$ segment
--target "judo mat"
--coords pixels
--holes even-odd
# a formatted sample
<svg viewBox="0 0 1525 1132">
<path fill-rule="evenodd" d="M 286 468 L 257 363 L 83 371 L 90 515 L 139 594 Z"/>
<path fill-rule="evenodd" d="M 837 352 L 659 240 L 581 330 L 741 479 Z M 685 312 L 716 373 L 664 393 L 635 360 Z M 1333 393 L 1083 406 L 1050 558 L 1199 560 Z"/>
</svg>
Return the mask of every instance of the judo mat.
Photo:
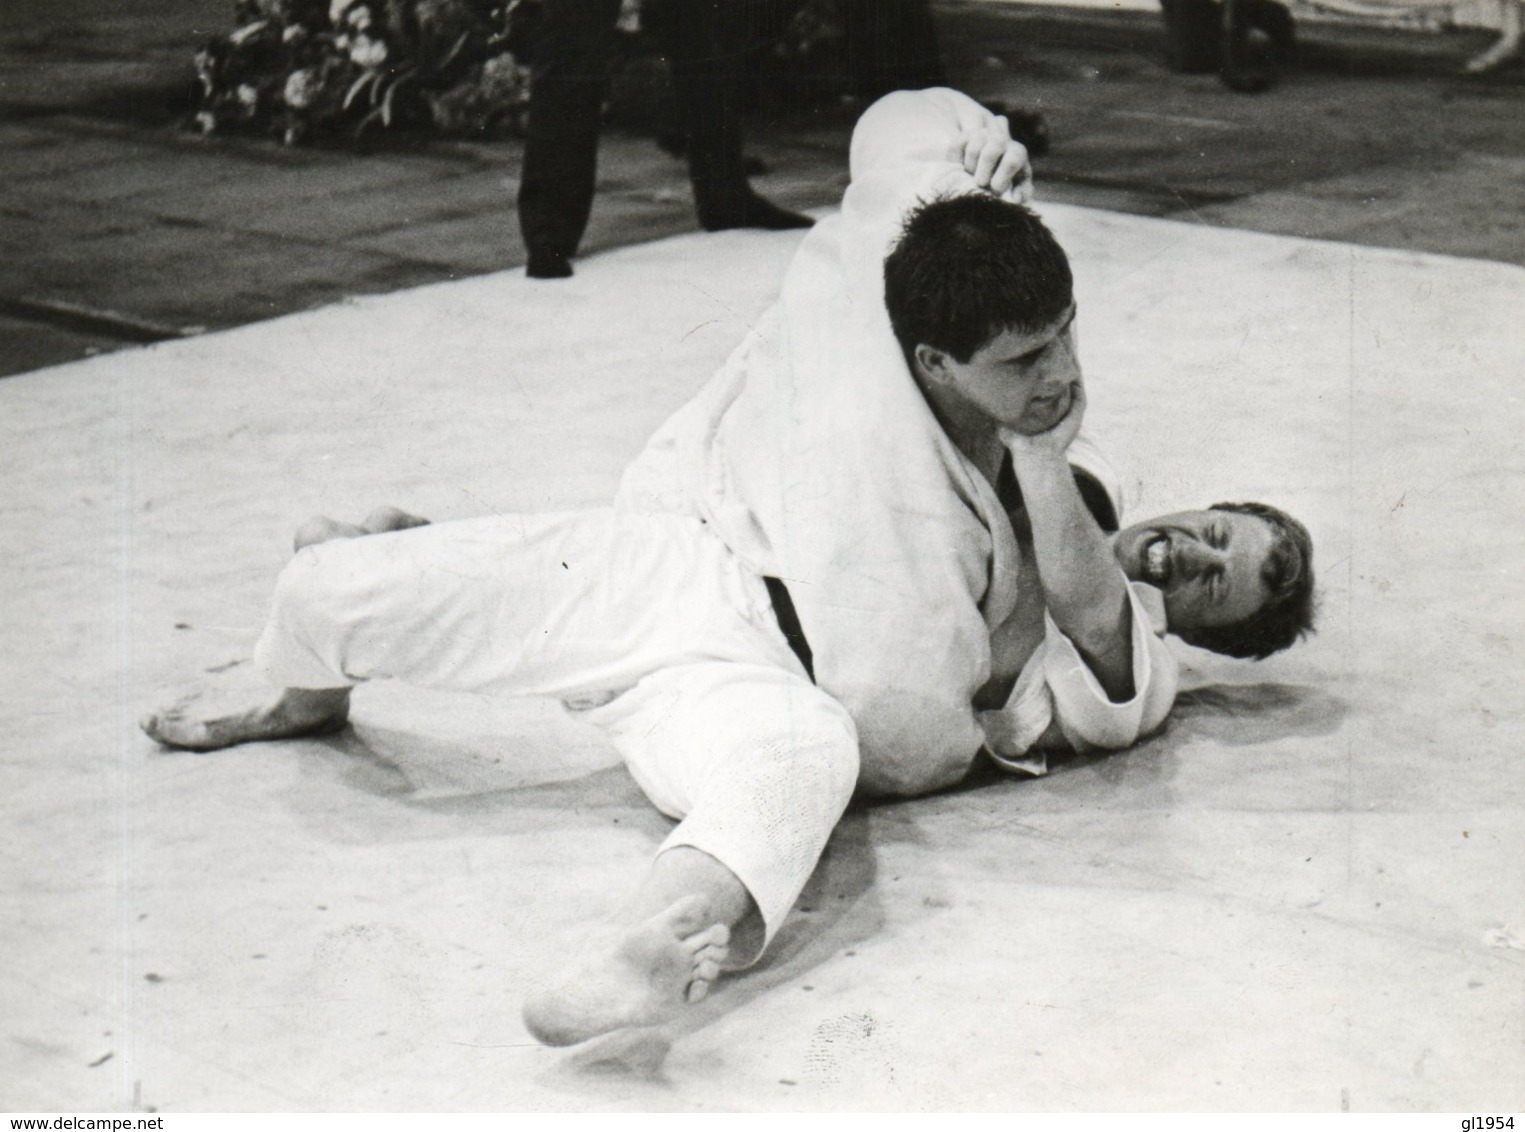
<svg viewBox="0 0 1525 1132">
<path fill-rule="evenodd" d="M 352 731 L 202 756 L 158 749 L 134 722 L 188 684 L 241 679 L 296 524 L 317 511 L 355 520 L 383 501 L 438 519 L 603 503 L 648 433 L 712 373 L 772 296 L 799 235 L 746 232 L 682 237 L 584 260 L 571 281 L 533 284 L 516 271 L 350 303 L 201 338 L 115 354 L 0 382 L 3 877 L 0 893 L 0 1109 L 197 1111 L 638 1109 L 1401 1110 L 1505 1112 L 1525 1107 L 1525 822 L 1521 343 L 1525 272 L 1513 267 L 1045 206 L 1074 262 L 1092 421 L 1129 485 L 1131 517 L 1226 499 L 1268 499 L 1303 517 L 1315 536 L 1322 601 L 1317 637 L 1259 665 L 1184 650 L 1186 687 L 1165 732 L 1126 754 L 1069 760 L 1042 780 L 983 775 L 931 799 L 852 809 L 768 959 L 665 1029 L 627 1033 L 559 1052 L 535 1045 L 517 1015 L 523 990 L 573 933 L 626 893 L 667 830 L 599 736 L 545 703 L 494 703 L 379 684 L 356 693 Z"/>
</svg>

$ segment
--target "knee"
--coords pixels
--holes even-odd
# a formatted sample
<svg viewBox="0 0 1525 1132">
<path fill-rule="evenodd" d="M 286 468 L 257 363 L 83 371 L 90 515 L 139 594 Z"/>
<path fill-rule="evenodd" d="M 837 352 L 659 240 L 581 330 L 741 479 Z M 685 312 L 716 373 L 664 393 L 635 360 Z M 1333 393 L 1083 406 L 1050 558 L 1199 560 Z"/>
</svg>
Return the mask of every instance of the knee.
<svg viewBox="0 0 1525 1132">
<path fill-rule="evenodd" d="M 829 783 L 833 803 L 839 815 L 846 809 L 857 791 L 860 771 L 859 753 L 857 744 L 855 739 L 852 744 L 836 755 L 832 765 Z"/>
<path fill-rule="evenodd" d="M 737 789 L 750 798 L 759 814 L 780 810 L 799 817 L 810 815 L 808 824 L 834 825 L 853 797 L 859 776 L 859 746 L 856 730 L 845 710 L 822 695 L 819 701 L 806 704 L 796 702 L 783 709 L 788 714 L 788 725 L 763 736 L 752 736 L 732 746 L 733 756 L 714 765 L 698 795 L 707 796 L 714 788 L 724 794 Z"/>
</svg>

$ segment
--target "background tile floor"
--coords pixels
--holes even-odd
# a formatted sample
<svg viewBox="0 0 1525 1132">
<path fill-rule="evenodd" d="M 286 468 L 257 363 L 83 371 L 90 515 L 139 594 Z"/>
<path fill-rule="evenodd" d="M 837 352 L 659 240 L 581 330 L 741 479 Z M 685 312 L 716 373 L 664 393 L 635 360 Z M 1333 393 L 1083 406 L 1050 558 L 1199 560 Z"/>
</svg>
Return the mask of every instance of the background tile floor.
<svg viewBox="0 0 1525 1132">
<path fill-rule="evenodd" d="M 0 33 L 0 373 L 19 372 L 158 336 L 236 325 L 340 299 L 514 267 L 524 259 L 513 210 L 520 142 L 437 142 L 367 154 L 287 148 L 256 139 L 202 138 L 185 131 L 194 50 L 206 37 L 232 27 L 229 0 L 8 0 Z M 1052 125 L 1053 152 L 1037 164 L 1045 199 L 1202 223 L 1525 263 L 1519 187 L 1525 180 L 1525 116 L 1520 113 L 1525 67 L 1517 63 L 1485 79 L 1461 77 L 1458 67 L 1488 33 L 1419 34 L 1304 23 L 1301 68 L 1265 95 L 1235 95 L 1213 77 L 1172 75 L 1164 65 L 1159 15 L 946 0 L 934 6 L 950 80 L 975 95 L 1043 110 Z M 610 129 L 602 145 L 599 190 L 586 252 L 694 229 L 685 169 L 644 138 Z M 750 147 L 773 169 L 757 185 L 792 207 L 829 206 L 840 196 L 854 105 L 831 105 L 816 112 L 768 116 L 752 124 Z"/>
</svg>

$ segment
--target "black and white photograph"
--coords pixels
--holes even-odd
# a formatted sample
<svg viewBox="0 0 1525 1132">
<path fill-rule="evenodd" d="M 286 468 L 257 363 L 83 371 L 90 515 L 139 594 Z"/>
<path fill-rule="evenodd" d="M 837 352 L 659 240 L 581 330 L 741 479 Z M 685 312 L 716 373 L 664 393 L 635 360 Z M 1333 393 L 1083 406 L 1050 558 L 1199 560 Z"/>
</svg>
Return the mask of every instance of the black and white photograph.
<svg viewBox="0 0 1525 1132">
<path fill-rule="evenodd" d="M 1467 1132 L 1525 1118 L 1525 0 L 0 0 L 0 1112 L 41 1118 L 194 1114 L 621 1113 L 1436 1114 Z"/>
</svg>

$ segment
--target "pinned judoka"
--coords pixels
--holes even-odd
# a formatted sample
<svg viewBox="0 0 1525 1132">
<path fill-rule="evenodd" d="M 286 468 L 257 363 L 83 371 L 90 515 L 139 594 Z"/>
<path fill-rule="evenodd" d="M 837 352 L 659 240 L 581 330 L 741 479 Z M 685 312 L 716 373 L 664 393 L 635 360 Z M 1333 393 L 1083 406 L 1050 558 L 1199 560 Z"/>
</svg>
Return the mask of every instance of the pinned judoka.
<svg viewBox="0 0 1525 1132">
<path fill-rule="evenodd" d="M 1112 473 L 1080 432 L 1087 400 L 1076 358 L 1070 268 L 1053 235 L 1019 203 L 1031 191 L 1026 156 L 998 119 L 954 91 L 895 93 L 868 110 L 855 131 L 844 208 L 806 235 L 773 307 L 702 392 L 670 419 L 627 472 L 614 510 L 427 523 L 390 509 L 355 527 L 320 519 L 300 531 L 255 658 L 276 693 L 228 709 L 193 698 L 143 721 L 160 742 L 196 750 L 330 730 L 346 723 L 352 685 L 380 678 L 485 694 L 554 696 L 607 733 L 645 794 L 677 824 L 635 894 L 526 1001 L 526 1021 L 539 1039 L 559 1044 L 661 1019 L 702 997 L 721 971 L 755 962 L 794 903 L 854 791 L 909 795 L 956 783 L 984 750 L 1008 766 L 1034 769 L 1044 749 L 1121 749 L 1161 725 L 1174 699 L 1177 669 L 1163 632 L 1238 656 L 1262 656 L 1293 643 L 1311 624 L 1312 548 L 1300 523 L 1264 505 L 1218 505 L 1116 530 Z"/>
</svg>

